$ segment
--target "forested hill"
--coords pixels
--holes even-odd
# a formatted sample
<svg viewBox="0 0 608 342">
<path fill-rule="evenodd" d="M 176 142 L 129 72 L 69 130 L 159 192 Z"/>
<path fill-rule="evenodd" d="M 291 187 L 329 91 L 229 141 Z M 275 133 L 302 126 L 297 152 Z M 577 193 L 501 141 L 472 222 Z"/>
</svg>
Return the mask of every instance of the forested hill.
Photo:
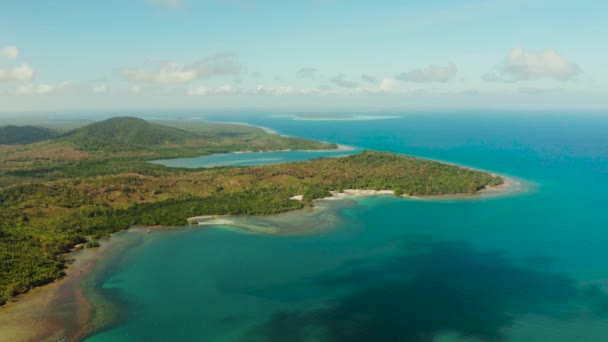
<svg viewBox="0 0 608 342">
<path fill-rule="evenodd" d="M 0 127 L 0 145 L 14 145 L 29 144 L 41 141 L 50 140 L 59 136 L 59 132 L 47 128 L 32 126 L 21 126 L 9 125 Z"/>
<path fill-rule="evenodd" d="M 163 125 L 132 117 L 116 117 L 88 125 L 70 132 L 61 137 L 57 142 L 64 143 L 81 151 L 98 152 L 144 152 L 173 157 L 177 157 L 181 154 L 188 153 L 196 155 L 218 152 L 228 152 L 238 150 L 268 150 L 273 148 L 280 149 L 326 149 L 337 148 L 335 144 L 326 143 L 291 137 L 284 137 L 266 132 L 262 129 L 255 127 L 241 125 L 194 122 L 167 122 Z"/>
<path fill-rule="evenodd" d="M 178 144 L 183 143 L 189 140 L 196 140 L 200 138 L 196 133 L 173 127 L 150 123 L 142 119 L 131 117 L 116 117 L 91 124 L 68 133 L 60 140 L 72 143 L 78 149 L 87 151 L 114 150 L 118 151 L 125 150 L 139 150 L 152 148 L 156 146 L 170 144 Z"/>
</svg>

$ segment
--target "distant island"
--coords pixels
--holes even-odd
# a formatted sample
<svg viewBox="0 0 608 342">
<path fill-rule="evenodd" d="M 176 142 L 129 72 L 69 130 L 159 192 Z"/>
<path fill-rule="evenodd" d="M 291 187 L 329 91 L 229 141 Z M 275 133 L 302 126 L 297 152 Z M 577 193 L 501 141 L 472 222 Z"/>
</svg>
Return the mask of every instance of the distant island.
<svg viewBox="0 0 608 342">
<path fill-rule="evenodd" d="M 186 225 L 186 218 L 203 215 L 261 215 L 278 213 L 312 206 L 314 200 L 330 196 L 332 191 L 340 192 L 349 189 L 374 190 L 391 190 L 395 195 L 422 196 L 473 194 L 486 188 L 503 184 L 503 179 L 488 173 L 439 162 L 382 152 L 368 151 L 342 158 L 322 158 L 308 161 L 249 167 L 226 167 L 210 169 L 191 169 L 169 168 L 148 162 L 155 159 L 189 157 L 222 152 L 288 150 L 317 150 L 338 148 L 333 144 L 271 134 L 259 128 L 241 125 L 192 122 L 166 122 L 162 125 L 131 117 L 121 117 L 98 122 L 66 132 L 47 132 L 30 141 L 12 133 L 16 128 L 0 130 L 0 174 L 0 304 L 36 286 L 51 282 L 63 276 L 67 261 L 66 254 L 77 246 L 96 247 L 98 239 L 136 224 L 173 226 Z"/>
<path fill-rule="evenodd" d="M 297 114 L 299 115 L 295 115 L 295 117 L 303 119 L 349 119 L 354 117 L 351 115 L 347 115 L 327 114 Z"/>
<path fill-rule="evenodd" d="M 386 115 L 364 115 L 334 114 L 328 113 L 330 114 L 299 114 L 291 115 L 292 120 L 313 121 L 369 121 L 380 120 L 395 119 L 400 118 L 396 116 Z"/>
</svg>

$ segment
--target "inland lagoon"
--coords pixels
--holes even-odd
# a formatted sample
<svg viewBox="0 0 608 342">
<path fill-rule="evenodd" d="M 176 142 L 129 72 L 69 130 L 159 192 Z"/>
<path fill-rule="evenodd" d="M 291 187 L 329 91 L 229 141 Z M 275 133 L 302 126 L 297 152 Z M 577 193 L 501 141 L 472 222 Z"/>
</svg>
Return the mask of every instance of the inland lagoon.
<svg viewBox="0 0 608 342">
<path fill-rule="evenodd" d="M 261 152 L 244 151 L 240 152 L 215 154 L 191 158 L 180 158 L 151 161 L 154 163 L 164 165 L 170 167 L 193 168 L 209 168 L 225 166 L 244 166 L 261 165 L 308 160 L 316 158 L 322 158 L 341 157 L 360 152 L 362 150 L 349 146 L 339 145 L 338 149 L 322 151 L 283 151 Z"/>
</svg>

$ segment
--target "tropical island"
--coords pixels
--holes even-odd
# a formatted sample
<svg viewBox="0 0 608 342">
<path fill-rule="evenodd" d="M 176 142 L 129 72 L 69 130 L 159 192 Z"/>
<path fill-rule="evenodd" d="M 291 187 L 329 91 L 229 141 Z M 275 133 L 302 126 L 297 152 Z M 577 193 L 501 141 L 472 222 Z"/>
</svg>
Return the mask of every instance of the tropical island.
<svg viewBox="0 0 608 342">
<path fill-rule="evenodd" d="M 305 119 L 349 119 L 354 117 L 351 115 L 347 115 L 327 114 L 299 114 L 295 115 L 296 118 Z"/>
<path fill-rule="evenodd" d="M 170 168 L 148 162 L 157 159 L 178 158 L 239 151 L 308 150 L 336 149 L 337 145 L 268 133 L 260 128 L 240 125 L 193 122 L 164 122 L 160 124 L 129 117 L 104 120 L 74 129 L 59 131 L 34 126 L 0 128 L 0 287 L 0 304 L 15 296 L 62 277 L 68 261 L 66 254 L 78 246 L 96 247 L 100 238 L 137 224 L 152 226 L 180 226 L 186 224 L 188 218 L 203 215 L 267 215 L 314 206 L 314 201 L 348 189 L 389 190 L 399 196 L 435 196 L 461 194 L 474 194 L 486 188 L 503 184 L 503 178 L 488 173 L 438 162 L 390 153 L 368 151 L 341 158 L 323 158 L 306 161 L 247 167 L 225 167 L 209 169 L 192 169 Z"/>
</svg>

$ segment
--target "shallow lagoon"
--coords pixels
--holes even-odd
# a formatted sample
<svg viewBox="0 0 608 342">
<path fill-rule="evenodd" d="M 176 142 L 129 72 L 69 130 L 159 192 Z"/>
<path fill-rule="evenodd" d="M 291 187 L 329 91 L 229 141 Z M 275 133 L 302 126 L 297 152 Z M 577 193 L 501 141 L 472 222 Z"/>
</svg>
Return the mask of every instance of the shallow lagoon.
<svg viewBox="0 0 608 342">
<path fill-rule="evenodd" d="M 284 151 L 262 152 L 243 152 L 215 154 L 190 158 L 180 158 L 151 161 L 154 163 L 164 165 L 170 167 L 195 168 L 209 168 L 225 166 L 247 166 L 273 164 L 277 163 L 301 161 L 324 157 L 326 158 L 341 157 L 360 152 L 362 150 L 352 147 L 343 147 L 335 150 L 312 151 Z"/>
<path fill-rule="evenodd" d="M 273 235 L 254 234 L 232 226 L 176 229 L 118 235 L 116 239 L 138 239 L 116 262 L 101 264 L 93 271 L 99 281 L 93 287 L 121 310 L 116 322 L 88 340 L 95 341 L 213 340 L 227 341 L 603 341 L 608 335 L 608 267 L 606 196 L 608 192 L 608 120 L 589 115 L 542 114 L 534 113 L 497 115 L 452 113 L 442 114 L 407 115 L 397 120 L 342 123 L 339 127 L 327 123 L 266 118 L 250 119 L 249 123 L 275 128 L 280 133 L 450 161 L 519 177 L 537 184 L 535 191 L 518 196 L 462 201 L 420 201 L 383 196 L 324 202 L 318 210 L 283 214 L 278 218 L 242 218 L 245 222 L 270 220 L 284 229 Z"/>
</svg>

